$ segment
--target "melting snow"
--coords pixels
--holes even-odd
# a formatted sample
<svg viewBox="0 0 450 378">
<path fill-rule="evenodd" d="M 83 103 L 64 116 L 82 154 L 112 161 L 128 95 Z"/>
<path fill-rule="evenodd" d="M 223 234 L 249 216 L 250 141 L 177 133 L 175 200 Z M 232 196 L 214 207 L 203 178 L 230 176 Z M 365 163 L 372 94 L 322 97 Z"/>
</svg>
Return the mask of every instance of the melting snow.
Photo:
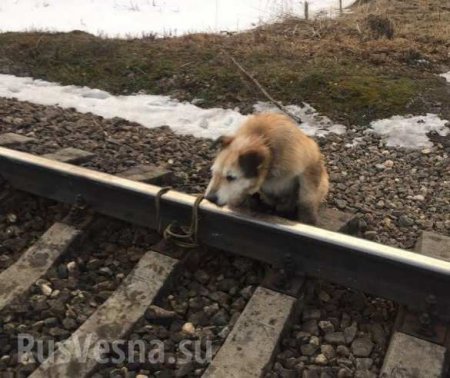
<svg viewBox="0 0 450 378">
<path fill-rule="evenodd" d="M 329 133 L 342 134 L 346 132 L 346 127 L 343 125 L 334 123 L 326 116 L 319 115 L 313 107 L 308 104 L 303 103 L 301 107 L 296 105 L 287 105 L 286 109 L 290 112 L 298 117 L 302 120 L 301 129 L 308 135 L 313 136 L 313 135 L 321 137 L 326 135 Z M 254 107 L 255 112 L 282 112 L 270 103 L 263 102 L 258 102 Z"/>
<path fill-rule="evenodd" d="M 167 96 L 163 96 L 139 94 L 127 96 L 115 96 L 101 90 L 75 86 L 64 86 L 45 81 L 0 74 L 0 97 L 14 98 L 23 101 L 46 105 L 57 105 L 64 108 L 74 107 L 77 111 L 84 113 L 90 112 L 108 118 L 119 117 L 141 124 L 146 127 L 152 128 L 167 125 L 179 134 L 191 134 L 195 136 L 215 139 L 220 135 L 233 133 L 246 117 L 237 110 L 217 108 L 204 109 L 187 102 L 180 102 Z M 300 127 L 309 135 L 323 136 L 331 132 L 340 134 L 345 132 L 345 126 L 335 124 L 326 117 L 320 116 L 309 104 L 303 104 L 303 106 L 291 105 L 286 106 L 289 110 L 300 117 L 304 122 Z M 279 111 L 270 104 L 259 102 L 254 106 L 255 112 L 268 111 Z"/>
<path fill-rule="evenodd" d="M 122 38 L 139 37 L 148 34 L 155 34 L 159 36 L 185 34 L 191 32 L 213 32 L 246 30 L 263 23 L 271 22 L 284 15 L 304 16 L 304 1 L 296 0 L 143 0 L 0 0 L 0 30 L 5 31 L 27 31 L 31 30 L 64 31 L 80 30 L 97 35 Z M 321 13 L 328 15 L 337 15 L 338 0 L 309 0 L 309 12 L 311 16 Z M 351 5 L 355 0 L 343 0 L 343 7 Z"/>
<path fill-rule="evenodd" d="M 450 70 L 449 72 L 441 74 L 440 76 L 444 77 L 447 81 L 448 82 L 450 83 Z"/>
<path fill-rule="evenodd" d="M 426 134 L 433 130 L 442 136 L 449 134 L 450 130 L 446 125 L 448 121 L 440 118 L 437 114 L 428 114 L 424 116 L 394 116 L 388 119 L 377 120 L 371 123 L 372 131 L 385 137 L 386 146 L 391 147 L 417 148 L 430 147 L 434 144 L 428 138 Z"/>
<path fill-rule="evenodd" d="M 78 111 L 85 113 L 90 112 L 107 118 L 120 117 L 140 124 L 146 127 L 152 128 L 166 125 L 172 128 L 176 133 L 185 134 L 214 139 L 223 134 L 232 134 L 247 116 L 240 113 L 238 109 L 231 109 L 213 108 L 205 109 L 188 102 L 181 102 L 166 96 L 140 94 L 125 96 L 115 96 L 105 91 L 85 87 L 71 86 L 62 86 L 58 84 L 45 81 L 0 74 L 0 97 L 15 98 L 19 100 L 46 105 L 55 105 L 65 108 L 74 108 Z M 422 148 L 432 147 L 433 143 L 427 138 L 427 133 L 434 131 L 443 136 L 450 133 L 447 121 L 434 114 L 428 114 L 424 116 L 397 116 L 372 122 L 368 132 L 373 132 L 383 136 L 388 147 Z M 301 129 L 308 135 L 321 137 L 330 133 L 341 134 L 346 132 L 345 126 L 333 123 L 329 118 L 319 115 L 313 107 L 305 103 L 300 106 L 296 105 L 286 105 L 288 110 L 302 119 Z M 281 111 L 270 103 L 259 102 L 253 106 L 255 113 L 267 111 Z M 356 139 L 346 147 L 354 147 L 360 141 Z"/>
</svg>

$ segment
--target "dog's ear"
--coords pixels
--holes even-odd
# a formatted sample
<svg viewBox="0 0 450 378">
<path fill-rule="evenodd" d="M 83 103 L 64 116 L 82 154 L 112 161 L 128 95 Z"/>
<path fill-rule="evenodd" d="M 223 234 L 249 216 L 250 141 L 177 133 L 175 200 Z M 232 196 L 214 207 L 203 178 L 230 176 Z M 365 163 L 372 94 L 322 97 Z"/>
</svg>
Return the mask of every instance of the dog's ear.
<svg viewBox="0 0 450 378">
<path fill-rule="evenodd" d="M 234 137 L 232 136 L 222 135 L 224 136 L 221 136 L 212 143 L 211 148 L 217 148 L 222 149 L 226 147 L 233 141 Z"/>
<path fill-rule="evenodd" d="M 251 150 L 243 153 L 239 156 L 239 165 L 243 173 L 246 178 L 253 178 L 258 176 L 259 170 L 264 162 L 266 155 L 263 150 Z"/>
</svg>

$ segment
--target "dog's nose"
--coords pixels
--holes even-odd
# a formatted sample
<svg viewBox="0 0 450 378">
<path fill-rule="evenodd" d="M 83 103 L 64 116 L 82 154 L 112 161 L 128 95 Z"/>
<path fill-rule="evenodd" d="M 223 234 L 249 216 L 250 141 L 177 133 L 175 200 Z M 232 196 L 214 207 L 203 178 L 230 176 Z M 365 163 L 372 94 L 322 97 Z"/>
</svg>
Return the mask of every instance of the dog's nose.
<svg viewBox="0 0 450 378">
<path fill-rule="evenodd" d="M 205 197 L 207 200 L 215 204 L 217 204 L 218 200 L 218 198 L 217 194 L 213 193 L 208 193 Z"/>
</svg>

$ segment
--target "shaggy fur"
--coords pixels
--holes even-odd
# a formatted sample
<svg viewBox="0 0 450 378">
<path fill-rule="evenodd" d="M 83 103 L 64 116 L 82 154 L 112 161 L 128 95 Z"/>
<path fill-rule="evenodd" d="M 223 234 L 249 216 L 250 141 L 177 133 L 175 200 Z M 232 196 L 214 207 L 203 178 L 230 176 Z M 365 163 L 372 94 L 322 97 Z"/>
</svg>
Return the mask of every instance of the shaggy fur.
<svg viewBox="0 0 450 378">
<path fill-rule="evenodd" d="M 212 177 L 206 192 L 206 198 L 220 206 L 240 206 L 251 196 L 257 194 L 264 204 L 274 209 L 278 214 L 285 215 L 295 213 L 298 220 L 312 224 L 317 223 L 317 216 L 319 207 L 326 197 L 328 190 L 328 177 L 319 148 L 315 141 L 304 134 L 296 124 L 288 117 L 280 114 L 266 113 L 250 117 L 238 130 L 234 136 L 220 137 L 217 143 L 221 144 L 221 149 L 212 167 Z"/>
</svg>

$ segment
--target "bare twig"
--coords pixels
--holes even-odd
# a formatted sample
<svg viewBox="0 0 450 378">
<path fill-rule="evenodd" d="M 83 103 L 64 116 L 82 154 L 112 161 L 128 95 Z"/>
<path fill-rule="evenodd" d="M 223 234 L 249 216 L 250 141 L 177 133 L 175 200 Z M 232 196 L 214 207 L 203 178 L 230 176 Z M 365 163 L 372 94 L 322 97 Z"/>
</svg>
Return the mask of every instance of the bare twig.
<svg viewBox="0 0 450 378">
<path fill-rule="evenodd" d="M 42 40 L 44 36 L 45 35 L 41 35 L 37 41 L 35 45 L 35 46 L 36 51 L 39 47 Z"/>
<path fill-rule="evenodd" d="M 297 116 L 291 112 L 284 106 L 279 102 L 273 98 L 261 84 L 257 81 L 255 77 L 248 72 L 235 58 L 228 54 L 227 54 L 236 67 L 252 81 L 266 98 L 283 112 L 294 120 L 298 123 L 302 123 L 302 120 Z"/>
</svg>

